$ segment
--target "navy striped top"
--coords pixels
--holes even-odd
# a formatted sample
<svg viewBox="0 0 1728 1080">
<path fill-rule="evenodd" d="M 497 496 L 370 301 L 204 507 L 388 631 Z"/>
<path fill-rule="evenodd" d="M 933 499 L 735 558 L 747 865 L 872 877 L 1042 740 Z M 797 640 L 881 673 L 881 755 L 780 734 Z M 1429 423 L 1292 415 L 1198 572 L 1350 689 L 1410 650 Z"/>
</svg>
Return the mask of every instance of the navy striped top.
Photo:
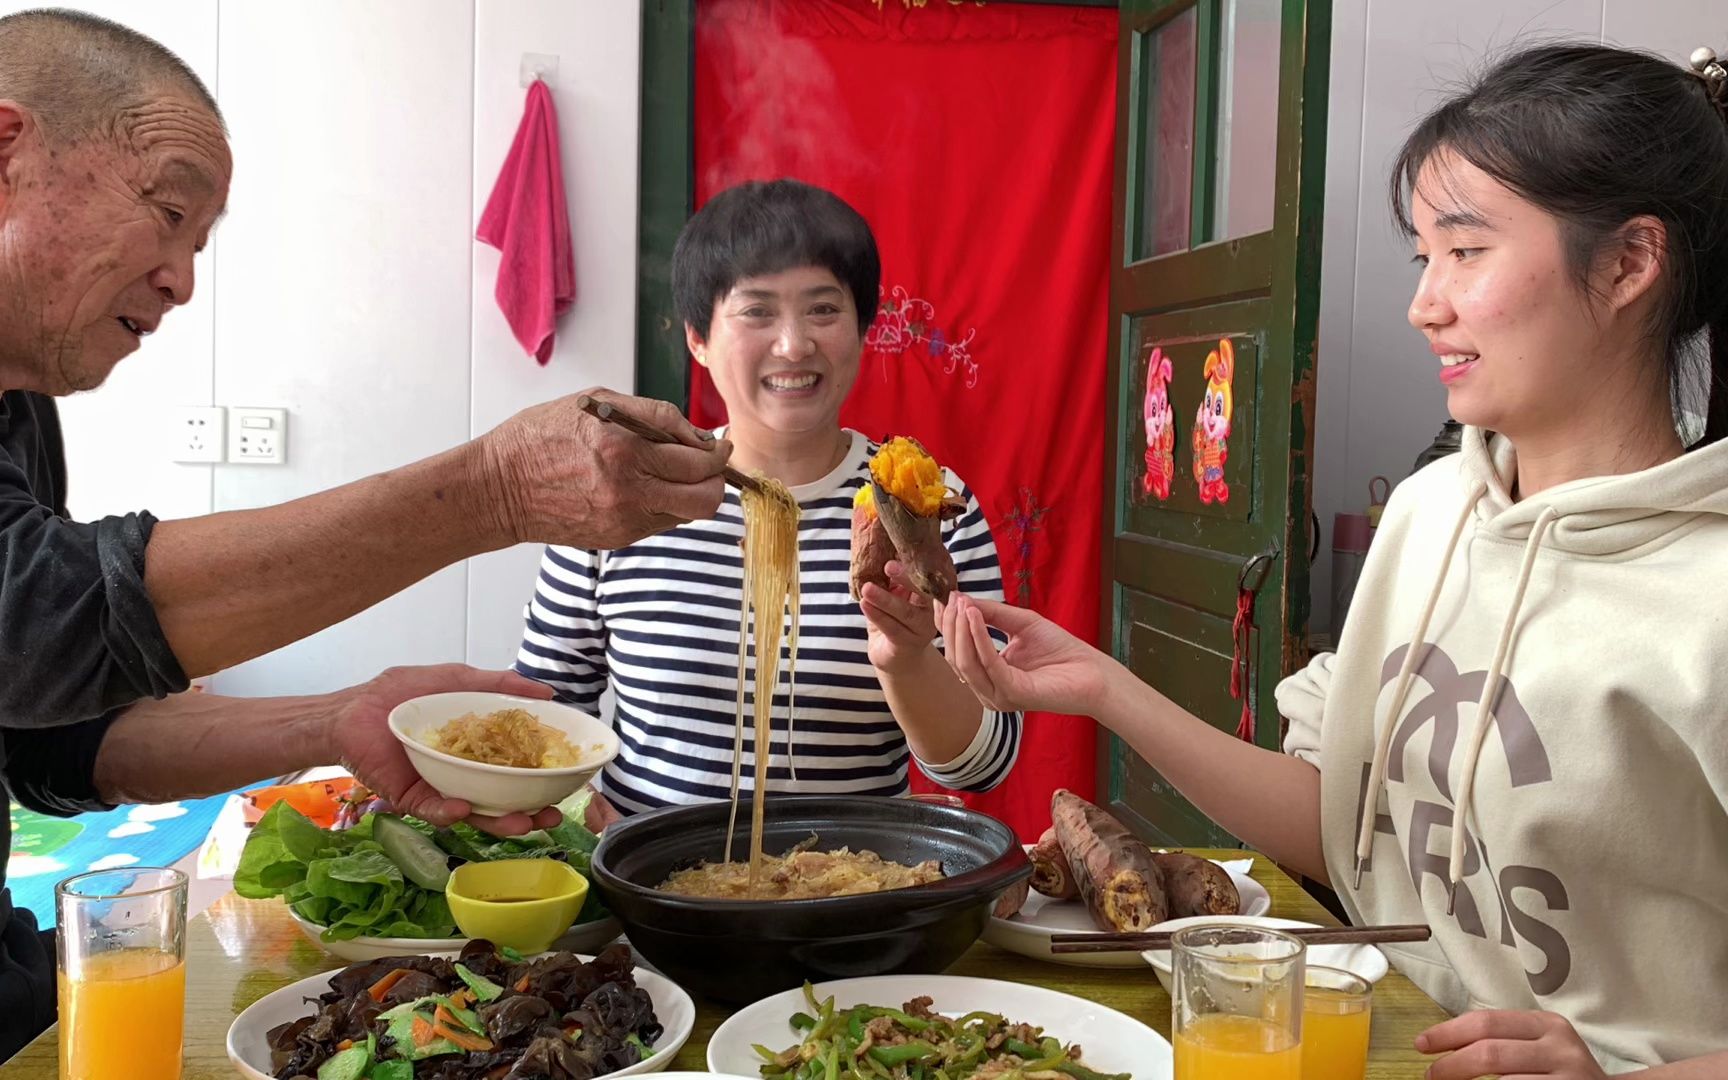
<svg viewBox="0 0 1728 1080">
<path fill-rule="evenodd" d="M 716 519 L 690 523 L 615 552 L 548 547 L 527 616 L 515 670 L 553 687 L 559 699 L 600 716 L 602 694 L 610 688 L 622 751 L 596 782 L 621 813 L 729 797 L 736 721 L 742 517 L 737 491 L 729 487 Z M 788 740 L 786 645 L 771 712 L 769 792 L 895 795 L 906 792 L 911 753 L 866 653 L 867 623 L 849 592 L 850 527 L 854 494 L 868 482 L 868 461 L 876 446 L 856 432 L 843 461 L 822 480 L 790 489 L 802 508 L 799 536 L 801 605 L 796 680 L 796 714 Z M 949 763 L 918 762 L 928 775 L 949 788 L 982 791 L 999 784 L 1019 753 L 1021 716 L 981 709 L 979 731 L 966 750 Z M 969 595 L 1000 600 L 1003 594 L 998 558 L 987 523 L 976 501 L 950 472 L 946 478 L 967 503 L 963 515 L 943 525 L 943 541 L 955 560 L 959 587 Z M 754 659 L 747 662 L 741 791 L 754 790 Z"/>
</svg>

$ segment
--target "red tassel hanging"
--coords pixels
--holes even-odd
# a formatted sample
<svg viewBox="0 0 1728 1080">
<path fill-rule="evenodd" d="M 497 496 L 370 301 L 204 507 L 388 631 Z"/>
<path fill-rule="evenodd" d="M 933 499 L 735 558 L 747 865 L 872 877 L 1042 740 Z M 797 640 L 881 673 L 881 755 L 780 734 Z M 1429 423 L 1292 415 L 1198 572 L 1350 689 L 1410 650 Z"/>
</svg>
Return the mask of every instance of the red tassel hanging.
<svg viewBox="0 0 1728 1080">
<path fill-rule="evenodd" d="M 1254 738 L 1254 721 L 1251 695 L 1249 691 L 1248 665 L 1251 661 L 1250 653 L 1252 624 L 1255 593 L 1244 586 L 1239 588 L 1237 609 L 1233 624 L 1233 651 L 1230 679 L 1231 698 L 1243 701 L 1243 707 L 1236 734 L 1242 740 L 1252 742 Z"/>
</svg>

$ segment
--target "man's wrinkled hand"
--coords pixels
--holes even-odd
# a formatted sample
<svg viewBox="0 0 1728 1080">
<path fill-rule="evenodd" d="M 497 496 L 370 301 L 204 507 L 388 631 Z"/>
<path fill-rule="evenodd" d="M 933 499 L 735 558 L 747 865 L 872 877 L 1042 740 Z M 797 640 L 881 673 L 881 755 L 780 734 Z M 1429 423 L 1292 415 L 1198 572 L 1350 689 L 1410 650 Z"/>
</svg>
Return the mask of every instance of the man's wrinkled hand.
<svg viewBox="0 0 1728 1080">
<path fill-rule="evenodd" d="M 404 701 L 428 694 L 458 691 L 497 692 L 544 700 L 553 696 L 549 688 L 514 673 L 478 670 L 458 663 L 432 666 L 394 668 L 361 685 L 336 693 L 331 735 L 342 765 L 373 792 L 388 800 L 397 811 L 442 827 L 460 820 L 497 835 L 513 835 L 556 825 L 562 820 L 558 810 L 548 807 L 533 814 L 515 813 L 497 817 L 474 815 L 467 801 L 447 798 L 421 778 L 386 721 L 391 711 Z"/>
<path fill-rule="evenodd" d="M 498 515 L 497 531 L 517 542 L 549 543 L 582 548 L 615 549 L 690 521 L 713 517 L 725 495 L 721 471 L 731 453 L 731 444 L 694 427 L 669 403 L 595 389 L 583 392 L 670 434 L 678 441 L 658 445 L 591 415 L 577 405 L 581 395 L 571 395 L 522 411 L 483 438 L 486 478 L 483 484 L 489 512 Z"/>
</svg>

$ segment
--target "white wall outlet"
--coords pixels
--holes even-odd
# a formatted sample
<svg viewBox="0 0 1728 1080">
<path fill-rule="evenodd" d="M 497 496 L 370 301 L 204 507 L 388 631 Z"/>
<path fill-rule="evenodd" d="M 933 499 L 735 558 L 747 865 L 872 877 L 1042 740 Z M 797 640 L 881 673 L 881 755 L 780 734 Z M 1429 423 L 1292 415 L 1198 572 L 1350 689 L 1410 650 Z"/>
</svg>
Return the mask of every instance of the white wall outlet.
<svg viewBox="0 0 1728 1080">
<path fill-rule="evenodd" d="M 225 443 L 225 409 L 221 407 L 180 407 L 172 410 L 169 432 L 171 459 L 177 462 L 194 463 L 219 463 L 224 461 Z"/>
<path fill-rule="evenodd" d="M 282 465 L 286 459 L 286 441 L 287 411 L 283 408 L 229 407 L 230 418 L 227 432 L 228 462 L 238 464 Z"/>
</svg>

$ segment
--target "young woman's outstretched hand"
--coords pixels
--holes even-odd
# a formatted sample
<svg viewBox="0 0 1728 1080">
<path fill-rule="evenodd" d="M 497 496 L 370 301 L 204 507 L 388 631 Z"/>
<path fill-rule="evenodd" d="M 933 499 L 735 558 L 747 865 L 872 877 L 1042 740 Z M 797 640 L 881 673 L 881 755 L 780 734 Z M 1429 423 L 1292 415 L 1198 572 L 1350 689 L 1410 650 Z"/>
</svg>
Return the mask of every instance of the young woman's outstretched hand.
<svg viewBox="0 0 1728 1080">
<path fill-rule="evenodd" d="M 1123 670 L 1111 659 L 1036 612 L 997 602 L 973 599 L 957 592 L 937 608 L 947 661 L 982 703 L 997 711 L 1030 710 L 1096 715 L 1113 672 Z M 999 653 L 987 630 L 992 625 L 1009 635 L 1009 645 Z"/>
</svg>

